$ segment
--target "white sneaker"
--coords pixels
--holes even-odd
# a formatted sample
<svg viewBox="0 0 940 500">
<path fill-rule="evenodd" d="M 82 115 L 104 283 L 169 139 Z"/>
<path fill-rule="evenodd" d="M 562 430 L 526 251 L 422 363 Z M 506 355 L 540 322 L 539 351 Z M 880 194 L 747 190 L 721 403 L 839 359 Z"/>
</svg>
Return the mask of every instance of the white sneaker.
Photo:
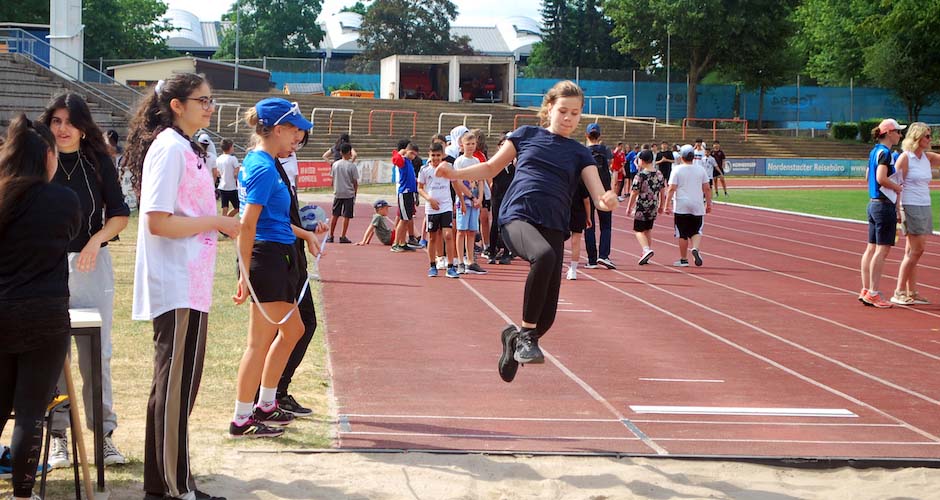
<svg viewBox="0 0 940 500">
<path fill-rule="evenodd" d="M 126 460 L 116 447 L 111 436 L 105 436 L 104 441 L 104 447 L 103 451 L 104 457 L 104 466 L 125 464 Z"/>
<path fill-rule="evenodd" d="M 573 268 L 569 267 L 567 273 L 566 278 L 569 280 L 576 280 L 577 278 L 577 272 L 575 268 Z"/>
<path fill-rule="evenodd" d="M 51 449 L 47 463 L 51 469 L 62 468 L 68 468 L 71 464 L 69 458 L 68 447 L 69 447 L 67 437 L 60 437 L 52 436 Z"/>
<path fill-rule="evenodd" d="M 444 258 L 439 257 L 437 258 L 436 259 L 436 268 L 439 270 L 446 270 L 447 268 L 447 264 L 446 257 Z"/>
<path fill-rule="evenodd" d="M 639 265 L 646 265 L 652 257 L 654 255 L 654 251 L 651 249 L 646 251 L 638 262 Z"/>
</svg>

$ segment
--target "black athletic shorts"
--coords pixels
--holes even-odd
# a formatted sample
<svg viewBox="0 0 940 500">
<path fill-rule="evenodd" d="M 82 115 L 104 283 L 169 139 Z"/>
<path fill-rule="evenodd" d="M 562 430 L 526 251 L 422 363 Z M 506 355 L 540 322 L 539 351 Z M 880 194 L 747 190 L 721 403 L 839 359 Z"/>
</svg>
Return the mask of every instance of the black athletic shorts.
<svg viewBox="0 0 940 500">
<path fill-rule="evenodd" d="M 722 176 L 725 174 L 718 168 L 713 168 L 713 178 L 717 178 Z"/>
<path fill-rule="evenodd" d="M 355 198 L 335 198 L 332 207 L 332 216 L 337 217 L 353 218 Z"/>
<path fill-rule="evenodd" d="M 443 228 L 453 228 L 453 213 L 449 211 L 440 213 L 427 215 L 427 229 L 429 233 L 434 233 Z"/>
<path fill-rule="evenodd" d="M 416 193 L 400 193 L 398 196 L 398 205 L 400 218 L 407 221 L 413 219 L 416 209 Z"/>
<path fill-rule="evenodd" d="M 569 231 L 576 233 L 582 233 L 586 227 L 587 213 L 583 211 L 572 210 L 570 213 L 569 227 Z"/>
<path fill-rule="evenodd" d="M 644 220 L 634 219 L 633 228 L 634 232 L 643 232 L 648 231 L 653 229 L 654 225 L 655 219 L 651 220 Z"/>
<path fill-rule="evenodd" d="M 252 251 L 249 279 L 257 297 L 257 301 L 261 303 L 272 302 L 294 302 L 297 298 L 297 258 L 295 246 L 281 243 L 264 241 L 255 241 Z"/>
<path fill-rule="evenodd" d="M 481 203 L 481 207 L 488 210 L 491 209 L 492 203 L 490 199 L 483 199 Z"/>
<path fill-rule="evenodd" d="M 239 208 L 239 199 L 237 190 L 228 191 L 224 190 L 219 191 L 221 203 L 221 207 L 224 211 L 227 205 L 229 205 L 237 211 Z"/>
<path fill-rule="evenodd" d="M 695 235 L 700 234 L 702 228 L 704 217 L 690 214 L 677 214 L 675 216 L 675 223 L 676 237 L 683 239 L 689 239 Z"/>
</svg>

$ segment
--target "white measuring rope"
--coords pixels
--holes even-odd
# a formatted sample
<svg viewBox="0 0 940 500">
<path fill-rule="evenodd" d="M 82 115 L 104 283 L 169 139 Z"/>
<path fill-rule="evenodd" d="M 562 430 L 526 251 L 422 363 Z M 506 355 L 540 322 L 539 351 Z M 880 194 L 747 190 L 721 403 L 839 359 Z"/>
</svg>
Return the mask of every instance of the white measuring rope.
<svg viewBox="0 0 940 500">
<path fill-rule="evenodd" d="M 262 306 L 251 284 L 250 279 L 245 280 L 251 297 L 253 298 L 255 304 L 262 315 L 269 323 L 277 325 L 285 324 L 291 316 L 298 308 L 298 304 L 305 296 L 309 288 L 309 281 L 312 277 L 308 271 L 304 285 L 299 295 L 290 311 L 279 321 L 274 321 L 268 314 Z M 245 267 L 245 265 L 241 258 L 237 242 L 237 238 L 231 240 L 236 248 L 236 255 L 239 268 L 243 276 L 250 276 Z M 320 250 L 316 258 L 316 264 L 318 270 L 319 268 L 319 260 L 326 242 L 318 242 L 320 245 Z"/>
</svg>

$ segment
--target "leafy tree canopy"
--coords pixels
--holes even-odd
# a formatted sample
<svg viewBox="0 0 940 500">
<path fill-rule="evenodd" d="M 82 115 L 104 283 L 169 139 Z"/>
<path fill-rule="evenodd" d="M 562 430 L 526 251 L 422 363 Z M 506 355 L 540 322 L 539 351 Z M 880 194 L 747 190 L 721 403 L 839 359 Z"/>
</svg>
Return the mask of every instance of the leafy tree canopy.
<svg viewBox="0 0 940 500">
<path fill-rule="evenodd" d="M 244 58 L 260 58 L 266 56 L 295 57 L 305 57 L 316 51 L 325 34 L 316 21 L 321 11 L 322 5 L 321 0 L 241 0 L 239 20 L 239 57 Z M 215 56 L 219 58 L 234 58 L 235 50 L 236 32 L 233 24 L 233 29 L 227 29 L 223 32 L 219 51 Z M 237 21 L 234 3 L 227 14 L 223 15 L 223 20 L 233 22 Z"/>
<path fill-rule="evenodd" d="M 451 33 L 451 21 L 455 19 L 457 14 L 456 5 L 449 0 L 374 0 L 367 10 L 362 23 L 359 40 L 364 52 L 357 58 L 367 61 L 379 60 L 390 55 L 451 55 L 472 53 L 468 37 L 454 37 Z"/>
</svg>

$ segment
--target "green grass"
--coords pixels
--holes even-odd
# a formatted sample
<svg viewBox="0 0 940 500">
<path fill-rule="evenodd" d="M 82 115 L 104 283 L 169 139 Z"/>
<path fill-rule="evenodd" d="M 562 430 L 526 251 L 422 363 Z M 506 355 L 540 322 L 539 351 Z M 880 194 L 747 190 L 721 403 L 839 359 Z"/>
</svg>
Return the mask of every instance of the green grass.
<svg viewBox="0 0 940 500">
<path fill-rule="evenodd" d="M 220 239 L 214 284 L 214 302 L 209 316 L 208 339 L 204 372 L 197 401 L 190 420 L 190 444 L 192 468 L 197 477 L 220 473 L 222 455 L 233 449 L 270 449 L 325 448 L 330 446 L 329 386 L 330 381 L 326 365 L 326 351 L 323 335 L 325 331 L 319 282 L 311 282 L 319 324 L 304 361 L 293 379 L 291 390 L 299 402 L 315 410 L 315 417 L 295 422 L 283 437 L 271 440 L 249 440 L 234 442 L 227 439 L 227 429 L 234 407 L 236 374 L 246 344 L 248 311 L 247 305 L 235 306 L 231 299 L 235 289 L 235 251 L 232 239 Z M 153 356 L 152 327 L 150 322 L 130 321 L 138 218 L 135 214 L 121 236 L 121 241 L 110 244 L 115 273 L 115 307 L 112 340 L 113 349 L 112 368 L 114 400 L 119 423 L 114 435 L 115 443 L 128 459 L 128 465 L 108 468 L 106 477 L 111 498 L 135 498 L 142 496 L 143 460 L 146 409 L 152 377 Z M 47 498 L 67 498 L 74 496 L 71 480 L 71 469 L 58 469 L 49 475 Z M 0 499 L 12 494 L 9 481 L 1 481 Z M 85 432 L 85 445 L 91 461 L 93 440 L 91 432 Z M 3 442 L 8 443 L 14 426 L 11 421 L 6 427 Z M 73 367 L 73 374 L 80 380 L 77 367 Z"/>
<path fill-rule="evenodd" d="M 363 184 L 359 186 L 359 194 L 374 194 L 394 196 L 396 193 L 397 188 L 395 184 Z M 328 194 L 332 195 L 333 191 L 333 187 L 319 187 L 317 188 L 311 188 L 300 190 L 304 193 L 315 194 Z"/>
<path fill-rule="evenodd" d="M 866 221 L 867 217 L 866 209 L 869 197 L 866 191 L 862 190 L 838 189 L 833 190 L 813 189 L 734 189 L 729 198 L 720 197 L 716 199 L 746 205 L 792 211 L 796 212 Z M 934 191 L 931 195 L 933 207 L 940 206 L 940 192 Z M 940 230 L 940 217 L 934 217 L 934 230 Z"/>
</svg>

